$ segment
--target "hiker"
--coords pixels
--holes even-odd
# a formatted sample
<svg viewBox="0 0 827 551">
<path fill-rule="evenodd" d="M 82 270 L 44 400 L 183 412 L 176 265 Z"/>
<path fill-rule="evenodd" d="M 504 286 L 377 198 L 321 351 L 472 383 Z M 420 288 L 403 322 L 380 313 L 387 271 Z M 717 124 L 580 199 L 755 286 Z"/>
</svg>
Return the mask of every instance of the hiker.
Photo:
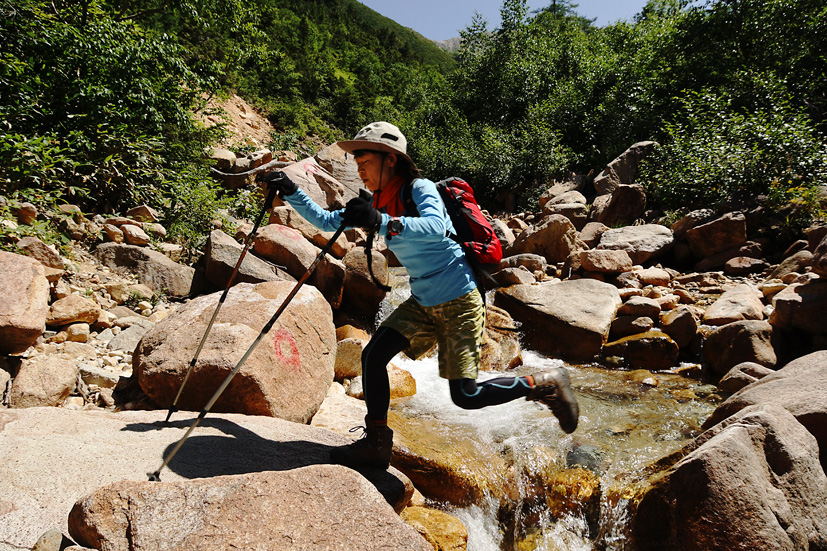
<svg viewBox="0 0 827 551">
<path fill-rule="evenodd" d="M 416 360 L 438 344 L 439 376 L 448 380 L 451 398 L 460 408 L 473 409 L 508 402 L 521 397 L 546 404 L 559 420 L 561 428 L 568 433 L 575 430 L 578 420 L 578 406 L 565 369 L 558 368 L 528 376 L 496 378 L 477 383 L 485 316 L 485 304 L 461 245 L 446 235 L 453 226 L 434 182 L 424 178 L 407 153 L 407 140 L 395 125 L 385 122 L 375 122 L 361 129 L 352 140 L 336 143 L 355 158 L 360 178 L 373 195 L 371 201 L 361 196 L 350 200 L 344 209 L 331 212 L 323 209 L 309 198 L 296 184 L 280 172 L 269 173 L 261 179 L 278 189 L 286 201 L 311 223 L 326 231 L 335 231 L 342 223 L 382 235 L 410 277 L 411 297 L 399 306 L 380 326 L 362 353 L 363 388 L 367 407 L 365 437 L 349 445 L 334 449 L 331 455 L 334 462 L 351 468 L 372 467 L 387 469 L 391 459 L 393 431 L 387 425 L 390 391 L 386 365 L 400 351 Z M 414 201 L 419 216 L 405 216 L 405 194 Z"/>
</svg>

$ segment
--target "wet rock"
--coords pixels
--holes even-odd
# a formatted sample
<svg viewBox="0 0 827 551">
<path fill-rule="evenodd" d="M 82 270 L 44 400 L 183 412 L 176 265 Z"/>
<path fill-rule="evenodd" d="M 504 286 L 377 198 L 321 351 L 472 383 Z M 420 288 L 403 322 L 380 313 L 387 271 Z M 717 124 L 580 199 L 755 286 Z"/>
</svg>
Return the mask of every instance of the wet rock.
<svg viewBox="0 0 827 551">
<path fill-rule="evenodd" d="M 606 357 L 615 357 L 622 358 L 624 366 L 635 369 L 658 370 L 668 369 L 676 365 L 679 350 L 678 346 L 667 334 L 657 330 L 652 330 L 645 333 L 633 335 L 605 344 L 602 349 L 601 354 Z"/>
<path fill-rule="evenodd" d="M 493 453 L 487 454 L 477 446 L 473 440 L 457 427 L 434 426 L 435 422 L 427 419 L 405 418 L 391 411 L 387 420 L 394 431 L 394 449 L 392 465 L 410 478 L 416 488 L 427 497 L 461 506 L 479 502 L 485 496 L 490 496 L 497 500 L 516 498 L 514 475 L 503 458 Z"/>
<path fill-rule="evenodd" d="M 434 509 L 418 506 L 413 506 L 405 509 L 400 516 L 407 524 L 411 526 L 431 544 L 435 550 L 455 551 L 461 551 L 466 549 L 468 537 L 467 529 L 459 519 L 447 513 Z"/>
<path fill-rule="evenodd" d="M 607 337 L 617 309 L 622 304 L 617 290 L 613 285 L 590 279 L 581 279 L 552 283 L 541 283 L 537 285 L 520 285 L 498 290 L 495 294 L 494 304 L 508 312 L 521 326 L 529 345 L 536 350 L 551 354 L 561 354 L 563 358 L 589 360 L 598 354 Z"/>
<path fill-rule="evenodd" d="M 620 338 L 649 331 L 654 327 L 654 321 L 648 317 L 640 317 L 632 315 L 618 315 L 612 323 L 610 333 L 612 337 Z"/>
<path fill-rule="evenodd" d="M 664 226 L 653 224 L 646 224 L 638 226 L 630 226 L 608 230 L 602 234 L 596 249 L 623 250 L 628 253 L 634 264 L 643 264 L 664 254 L 670 250 L 674 243 L 674 239 L 670 230 Z"/>
<path fill-rule="evenodd" d="M 747 408 L 704 433 L 689 446 L 687 455 L 656 481 L 643 497 L 632 522 L 632 535 L 637 548 L 683 551 L 705 549 L 812 549 L 827 546 L 827 478 L 817 460 L 818 446 L 814 438 L 783 408 L 770 404 Z"/>
<path fill-rule="evenodd" d="M 306 285 L 300 289 L 274 327 L 249 356 L 246 362 L 213 407 L 213 411 L 274 416 L 301 423 L 308 422 L 320 405 L 333 379 L 336 341 L 330 306 L 316 289 Z M 255 285 L 244 283 L 233 287 L 221 309 L 221 318 L 212 328 L 178 404 L 181 409 L 200 411 L 249 348 L 295 285 L 288 282 L 268 282 Z M 144 335 L 133 357 L 133 367 L 142 390 L 161 407 L 168 407 L 174 400 L 221 293 L 199 297 L 178 308 Z"/>
<path fill-rule="evenodd" d="M 49 310 L 49 283 L 45 276 L 45 270 L 42 264 L 36 260 L 22 255 L 0 251 L 0 283 L 5 291 L 0 296 L 0 354 L 14 354 L 23 352 L 35 343 L 45 329 L 46 320 Z"/>
</svg>

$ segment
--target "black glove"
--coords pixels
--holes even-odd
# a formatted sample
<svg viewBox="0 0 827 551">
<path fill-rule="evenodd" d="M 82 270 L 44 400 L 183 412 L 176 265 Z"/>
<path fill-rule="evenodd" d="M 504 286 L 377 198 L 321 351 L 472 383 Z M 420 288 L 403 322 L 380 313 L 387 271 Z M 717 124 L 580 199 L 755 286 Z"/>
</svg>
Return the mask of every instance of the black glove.
<svg viewBox="0 0 827 551">
<path fill-rule="evenodd" d="M 349 200 L 342 215 L 344 223 L 349 226 L 360 227 L 370 231 L 376 229 L 381 225 L 382 215 L 377 209 L 373 208 L 370 201 L 362 197 L 357 197 Z"/>
<path fill-rule="evenodd" d="M 274 189 L 279 192 L 281 197 L 291 195 L 297 191 L 298 187 L 284 172 L 278 171 L 265 173 L 257 177 L 257 181 L 265 183 L 268 189 Z"/>
</svg>

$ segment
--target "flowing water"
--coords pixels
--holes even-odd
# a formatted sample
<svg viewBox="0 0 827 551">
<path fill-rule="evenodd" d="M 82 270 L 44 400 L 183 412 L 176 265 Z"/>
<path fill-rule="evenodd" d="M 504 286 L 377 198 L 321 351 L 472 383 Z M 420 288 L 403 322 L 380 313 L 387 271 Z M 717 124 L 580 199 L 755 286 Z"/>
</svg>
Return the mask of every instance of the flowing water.
<svg viewBox="0 0 827 551">
<path fill-rule="evenodd" d="M 505 507 L 492 498 L 461 508 L 445 503 L 431 503 L 461 519 L 469 532 L 469 551 L 528 550 L 549 551 L 626 550 L 631 503 L 645 484 L 647 466 L 682 447 L 700 432 L 700 426 L 720 400 L 715 388 L 672 372 L 625 372 L 592 365 L 570 365 L 523 348 L 524 366 L 504 373 L 481 372 L 479 379 L 527 374 L 556 366 L 567 367 L 580 405 L 580 424 L 572 436 L 562 432 L 550 411 L 536 403 L 521 400 L 473 411 L 462 410 L 451 403 L 447 382 L 438 377 L 435 356 L 413 362 L 400 355 L 393 362 L 412 373 L 417 382 L 417 395 L 391 407 L 402 416 L 432 419 L 437 430 L 457 430 L 477 441 L 480 452 L 505 457 L 518 475 L 519 499 Z M 394 289 L 379 312 L 380 320 L 410 294 L 403 273 L 394 271 Z"/>
</svg>

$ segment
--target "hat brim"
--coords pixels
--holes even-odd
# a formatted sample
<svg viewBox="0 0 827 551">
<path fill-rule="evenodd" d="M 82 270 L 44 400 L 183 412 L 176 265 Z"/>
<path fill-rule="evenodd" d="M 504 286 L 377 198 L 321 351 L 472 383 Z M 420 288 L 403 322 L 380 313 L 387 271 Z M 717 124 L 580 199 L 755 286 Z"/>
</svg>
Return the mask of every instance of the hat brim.
<svg viewBox="0 0 827 551">
<path fill-rule="evenodd" d="M 409 162 L 413 163 L 412 159 L 406 154 L 386 144 L 379 142 L 364 140 L 347 140 L 336 142 L 336 145 L 345 151 L 351 154 L 358 150 L 380 151 L 394 154 L 406 158 Z"/>
</svg>

